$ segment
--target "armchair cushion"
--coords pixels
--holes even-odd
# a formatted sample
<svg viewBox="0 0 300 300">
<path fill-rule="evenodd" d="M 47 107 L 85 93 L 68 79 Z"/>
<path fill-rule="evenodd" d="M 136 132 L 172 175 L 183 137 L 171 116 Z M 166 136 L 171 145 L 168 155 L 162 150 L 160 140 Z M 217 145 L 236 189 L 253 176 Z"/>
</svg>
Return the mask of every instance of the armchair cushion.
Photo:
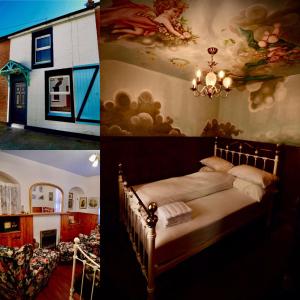
<svg viewBox="0 0 300 300">
<path fill-rule="evenodd" d="M 43 249 L 39 249 L 33 250 L 33 245 L 27 244 L 19 248 L 0 246 L 0 299 L 15 300 L 28 299 L 32 299 L 43 286 L 47 283 L 51 273 L 55 266 L 58 259 L 58 254 L 54 251 Z"/>
<path fill-rule="evenodd" d="M 91 253 L 97 257 L 100 257 L 100 237 L 99 226 L 97 225 L 95 229 L 91 231 L 90 235 L 81 234 L 81 232 L 78 237 L 80 241 L 79 246 L 87 253 Z M 60 253 L 60 261 L 65 262 L 70 262 L 73 260 L 73 256 L 74 250 L 73 251 L 74 243 L 72 242 L 59 242 L 58 246 L 57 244 L 57 249 Z"/>
<path fill-rule="evenodd" d="M 32 245 L 28 244 L 18 248 L 0 246 L 0 291 L 1 299 L 21 299 L 26 293 L 28 283 L 30 284 L 32 278 L 30 272 L 30 261 L 33 253 L 33 249 Z"/>
</svg>

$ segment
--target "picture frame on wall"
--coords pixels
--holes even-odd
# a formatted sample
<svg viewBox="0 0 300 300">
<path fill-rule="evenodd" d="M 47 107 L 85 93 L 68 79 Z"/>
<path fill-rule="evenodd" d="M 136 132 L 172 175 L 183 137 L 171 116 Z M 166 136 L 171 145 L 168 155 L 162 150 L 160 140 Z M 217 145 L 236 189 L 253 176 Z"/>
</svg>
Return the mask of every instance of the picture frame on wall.
<svg viewBox="0 0 300 300">
<path fill-rule="evenodd" d="M 99 198 L 97 197 L 89 197 L 88 200 L 88 207 L 93 209 L 98 208 L 99 200 Z"/>
<path fill-rule="evenodd" d="M 79 200 L 79 208 L 82 209 L 86 209 L 87 207 L 87 197 L 80 197 Z"/>
<path fill-rule="evenodd" d="M 49 192 L 49 201 L 53 201 L 53 192 Z"/>
<path fill-rule="evenodd" d="M 73 209 L 73 193 L 69 193 L 68 200 L 68 209 Z"/>
</svg>

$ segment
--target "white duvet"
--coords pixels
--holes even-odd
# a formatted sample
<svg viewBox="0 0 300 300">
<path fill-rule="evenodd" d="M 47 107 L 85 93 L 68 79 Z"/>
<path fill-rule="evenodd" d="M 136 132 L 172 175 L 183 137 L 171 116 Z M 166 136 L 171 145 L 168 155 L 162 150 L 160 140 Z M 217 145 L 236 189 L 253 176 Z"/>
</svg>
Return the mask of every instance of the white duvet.
<svg viewBox="0 0 300 300">
<path fill-rule="evenodd" d="M 186 202 L 214 193 L 231 188 L 233 185 L 234 176 L 227 173 L 219 172 L 197 172 L 185 176 L 175 177 L 141 185 L 138 185 L 133 187 L 145 205 L 147 205 L 151 202 L 156 202 L 158 206 L 161 206 L 170 203 L 180 201 Z"/>
</svg>

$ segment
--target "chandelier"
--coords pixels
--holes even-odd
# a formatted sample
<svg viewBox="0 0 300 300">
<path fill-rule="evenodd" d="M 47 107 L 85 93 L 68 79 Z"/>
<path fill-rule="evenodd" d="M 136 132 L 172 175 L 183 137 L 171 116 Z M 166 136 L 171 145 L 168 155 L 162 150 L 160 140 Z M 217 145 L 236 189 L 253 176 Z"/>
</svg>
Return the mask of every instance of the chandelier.
<svg viewBox="0 0 300 300">
<path fill-rule="evenodd" d="M 92 154 L 91 156 L 90 154 L 89 160 L 92 164 L 93 167 L 97 167 L 99 163 L 100 159 L 100 155 L 98 154 Z"/>
<path fill-rule="evenodd" d="M 218 96 L 227 96 L 229 91 L 231 90 L 230 87 L 232 83 L 232 78 L 225 76 L 225 72 L 221 69 L 217 74 L 214 70 L 214 68 L 217 64 L 212 57 L 217 53 L 218 49 L 214 47 L 208 48 L 208 52 L 211 56 L 211 60 L 208 61 L 209 71 L 204 73 L 205 77 L 201 79 L 201 70 L 196 70 L 196 78 L 192 82 L 192 86 L 191 90 L 193 91 L 194 96 L 207 96 L 211 99 Z"/>
</svg>

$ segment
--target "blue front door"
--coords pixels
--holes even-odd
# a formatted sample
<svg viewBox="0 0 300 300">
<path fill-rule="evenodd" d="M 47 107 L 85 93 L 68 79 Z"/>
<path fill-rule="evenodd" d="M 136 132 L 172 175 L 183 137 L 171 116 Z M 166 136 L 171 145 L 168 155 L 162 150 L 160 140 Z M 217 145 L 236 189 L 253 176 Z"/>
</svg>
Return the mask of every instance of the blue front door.
<svg viewBox="0 0 300 300">
<path fill-rule="evenodd" d="M 10 122 L 13 123 L 21 124 L 26 125 L 27 119 L 27 86 L 23 76 L 11 76 L 11 80 L 10 101 Z"/>
</svg>

